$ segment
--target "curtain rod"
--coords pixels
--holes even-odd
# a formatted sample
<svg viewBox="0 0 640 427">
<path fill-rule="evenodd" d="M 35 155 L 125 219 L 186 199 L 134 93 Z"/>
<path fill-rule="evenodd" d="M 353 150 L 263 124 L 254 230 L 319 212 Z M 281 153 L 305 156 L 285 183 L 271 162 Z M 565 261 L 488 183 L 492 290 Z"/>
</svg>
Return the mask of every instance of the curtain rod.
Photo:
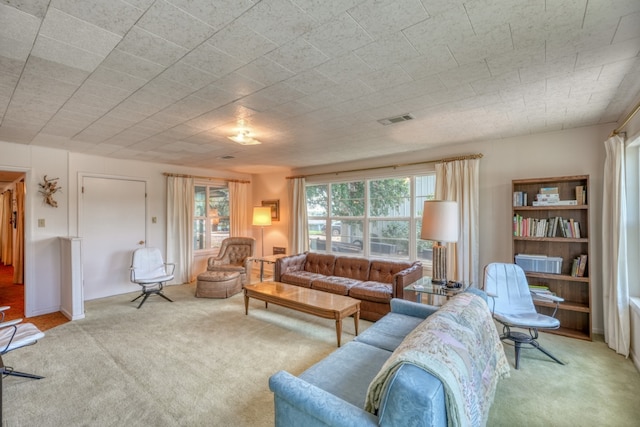
<svg viewBox="0 0 640 427">
<path fill-rule="evenodd" d="M 445 158 L 434 160 L 400 164 L 365 168 L 346 170 L 342 171 L 319 173 L 286 177 L 286 179 L 306 178 L 307 177 L 325 175 L 358 172 L 382 169 L 405 167 L 425 164 L 438 163 L 443 163 L 460 160 L 479 159 L 483 157 L 482 153 Z"/>
<path fill-rule="evenodd" d="M 625 127 L 628 123 L 635 115 L 639 110 L 640 112 L 640 101 L 636 106 L 629 114 L 618 128 L 614 129 L 611 134 L 610 137 L 614 136 L 620 133 Z"/>
<path fill-rule="evenodd" d="M 170 177 L 193 178 L 211 180 L 219 180 L 227 182 L 250 183 L 251 183 L 251 181 L 236 179 L 224 178 L 218 177 L 198 176 L 196 175 L 178 174 L 164 172 L 163 175 L 169 177 Z"/>
</svg>

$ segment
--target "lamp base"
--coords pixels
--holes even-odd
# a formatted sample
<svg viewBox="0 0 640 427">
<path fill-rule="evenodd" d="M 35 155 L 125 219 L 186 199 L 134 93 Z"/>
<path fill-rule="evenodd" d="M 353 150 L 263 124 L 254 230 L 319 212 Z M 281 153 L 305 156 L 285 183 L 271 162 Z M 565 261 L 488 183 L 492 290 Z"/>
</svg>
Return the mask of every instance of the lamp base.
<svg viewBox="0 0 640 427">
<path fill-rule="evenodd" d="M 432 247 L 433 254 L 432 259 L 432 283 L 441 284 L 447 284 L 447 276 L 446 247 L 439 242 Z"/>
</svg>

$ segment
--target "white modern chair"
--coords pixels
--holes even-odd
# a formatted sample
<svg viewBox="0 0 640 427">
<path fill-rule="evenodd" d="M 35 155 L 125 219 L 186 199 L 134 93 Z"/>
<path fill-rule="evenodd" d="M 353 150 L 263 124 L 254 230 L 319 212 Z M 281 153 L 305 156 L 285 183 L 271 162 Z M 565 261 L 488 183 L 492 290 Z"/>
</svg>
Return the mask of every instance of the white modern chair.
<svg viewBox="0 0 640 427">
<path fill-rule="evenodd" d="M 5 311 L 9 309 L 9 306 L 2 306 L 0 309 L 0 355 L 3 355 L 13 350 L 26 346 L 34 344 L 40 339 L 44 337 L 44 333 L 31 323 L 22 323 L 22 319 L 17 319 L 5 322 Z M 12 368 L 7 366 L 0 366 L 0 374 L 3 376 L 8 375 L 36 379 L 44 378 L 42 376 L 16 371 Z"/>
<path fill-rule="evenodd" d="M 551 295 L 536 295 L 535 298 L 555 303 L 555 309 L 552 316 L 538 313 L 533 303 L 533 297 L 530 291 L 525 273 L 519 265 L 506 263 L 491 263 L 486 266 L 484 272 L 484 290 L 491 299 L 493 317 L 503 325 L 503 333 L 500 340 L 508 340 L 513 342 L 515 347 L 515 368 L 519 369 L 520 348 L 528 345 L 539 350 L 561 365 L 565 364 L 539 345 L 538 340 L 538 329 L 557 329 L 561 326 L 559 320 L 554 317 L 560 302 L 564 301 L 563 298 Z M 527 329 L 528 333 L 512 331 L 511 328 Z"/>
<path fill-rule="evenodd" d="M 156 294 L 169 301 L 172 302 L 162 291 L 165 283 L 174 279 L 174 274 L 175 264 L 169 263 L 165 263 L 158 248 L 140 248 L 133 251 L 132 264 L 130 270 L 130 278 L 131 282 L 136 283 L 142 287 L 142 293 L 131 302 L 133 302 L 142 297 L 144 297 L 137 308 L 140 308 L 151 294 Z"/>
</svg>

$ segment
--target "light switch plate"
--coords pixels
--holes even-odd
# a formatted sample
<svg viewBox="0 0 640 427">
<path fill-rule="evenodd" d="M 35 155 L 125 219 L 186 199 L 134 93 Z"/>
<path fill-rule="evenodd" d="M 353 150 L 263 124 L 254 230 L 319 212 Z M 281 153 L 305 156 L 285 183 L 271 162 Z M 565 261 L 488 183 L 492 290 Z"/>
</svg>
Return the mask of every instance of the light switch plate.
<svg viewBox="0 0 640 427">
<path fill-rule="evenodd" d="M 38 218 L 38 227 L 40 228 L 44 228 L 45 226 L 45 220 L 44 218 L 40 218 L 39 220 Z"/>
</svg>

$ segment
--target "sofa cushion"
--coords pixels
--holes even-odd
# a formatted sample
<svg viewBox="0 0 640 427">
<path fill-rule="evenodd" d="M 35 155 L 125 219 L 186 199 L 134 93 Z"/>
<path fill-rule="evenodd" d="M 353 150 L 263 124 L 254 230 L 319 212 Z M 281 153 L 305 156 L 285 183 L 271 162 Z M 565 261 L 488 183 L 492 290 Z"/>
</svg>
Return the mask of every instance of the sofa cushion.
<svg viewBox="0 0 640 427">
<path fill-rule="evenodd" d="M 311 287 L 313 289 L 319 290 L 345 296 L 348 295 L 350 288 L 361 282 L 354 279 L 336 276 L 322 276 L 312 280 Z"/>
<path fill-rule="evenodd" d="M 292 284 L 303 287 L 311 288 L 312 281 L 318 279 L 326 277 L 321 274 L 313 273 L 305 271 L 294 271 L 290 273 L 282 274 L 279 280 L 286 283 Z"/>
<path fill-rule="evenodd" d="M 391 352 L 359 342 L 352 341 L 341 347 L 302 373 L 299 378 L 308 382 L 358 407 L 363 409 L 369 385 L 391 354 Z"/>
<path fill-rule="evenodd" d="M 395 274 L 405 269 L 409 268 L 412 264 L 408 262 L 391 261 L 381 260 L 373 260 L 371 263 L 370 271 L 368 280 L 385 283 L 393 283 L 393 278 Z"/>
<path fill-rule="evenodd" d="M 372 326 L 356 337 L 355 341 L 365 343 L 389 351 L 394 351 L 409 333 L 424 320 L 423 318 L 390 312 L 379 320 Z"/>
<path fill-rule="evenodd" d="M 358 283 L 349 289 L 349 296 L 358 299 L 362 299 L 376 302 L 389 303 L 392 298 L 392 289 L 390 284 L 372 281 L 368 281 L 364 282 Z"/>
<path fill-rule="evenodd" d="M 367 258 L 344 257 L 345 256 L 336 258 L 333 275 L 348 278 L 355 279 L 359 281 L 364 281 L 368 280 L 370 267 L 370 262 Z"/>
<path fill-rule="evenodd" d="M 336 256 L 328 254 L 311 253 L 307 253 L 304 268 L 305 271 L 322 275 L 329 276 L 334 274 L 334 267 L 336 259 Z"/>
</svg>

